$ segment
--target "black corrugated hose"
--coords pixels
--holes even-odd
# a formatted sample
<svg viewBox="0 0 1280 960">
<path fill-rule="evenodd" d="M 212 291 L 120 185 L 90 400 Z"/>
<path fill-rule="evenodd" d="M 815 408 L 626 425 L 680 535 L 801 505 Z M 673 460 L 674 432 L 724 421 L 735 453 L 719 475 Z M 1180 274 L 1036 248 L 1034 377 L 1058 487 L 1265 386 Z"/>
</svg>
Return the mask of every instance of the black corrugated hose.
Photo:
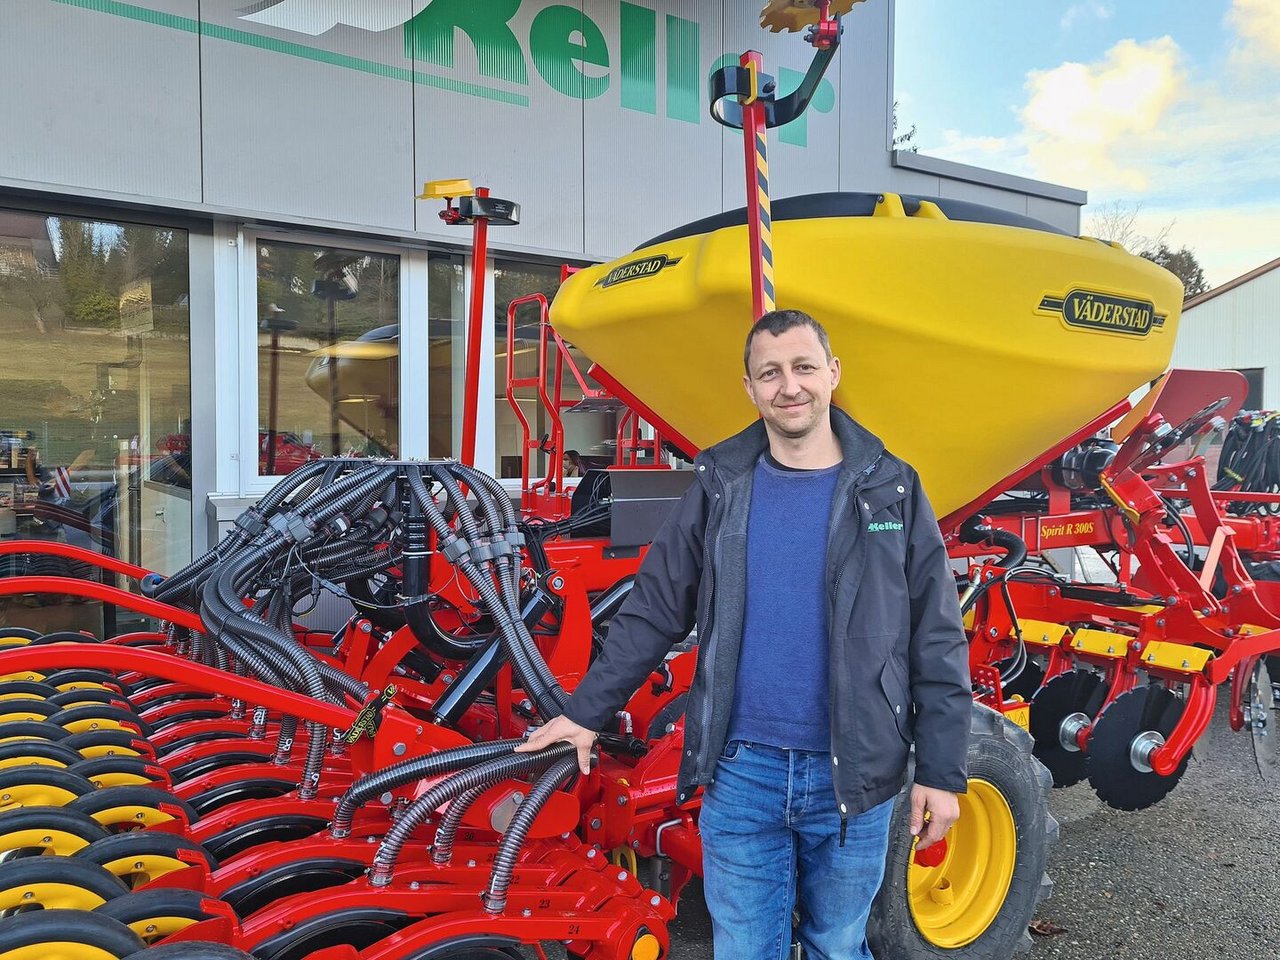
<svg viewBox="0 0 1280 960">
<path fill-rule="evenodd" d="M 468 768 L 435 785 L 408 807 L 386 835 L 374 857 L 370 877 L 371 885 L 382 886 L 389 884 L 402 848 L 415 829 L 426 821 L 439 806 L 476 786 L 491 785 L 518 773 L 541 770 L 567 756 L 576 764 L 576 747 L 569 743 L 557 743 L 537 753 L 523 753 L 500 757 Z"/>
<path fill-rule="evenodd" d="M 453 771 L 511 753 L 512 749 L 522 741 L 518 739 L 508 739 L 458 747 L 407 760 L 363 777 L 352 785 L 339 800 L 330 829 L 330 836 L 340 839 L 349 836 L 351 824 L 356 810 L 372 799 L 390 790 L 415 781 Z"/>
<path fill-rule="evenodd" d="M 578 768 L 576 755 L 572 754 L 559 758 L 538 778 L 526 799 L 520 804 L 503 836 L 493 862 L 489 885 L 483 899 L 486 912 L 496 914 L 504 911 L 514 868 L 532 823 L 549 798 L 562 784 L 576 773 Z"/>
</svg>

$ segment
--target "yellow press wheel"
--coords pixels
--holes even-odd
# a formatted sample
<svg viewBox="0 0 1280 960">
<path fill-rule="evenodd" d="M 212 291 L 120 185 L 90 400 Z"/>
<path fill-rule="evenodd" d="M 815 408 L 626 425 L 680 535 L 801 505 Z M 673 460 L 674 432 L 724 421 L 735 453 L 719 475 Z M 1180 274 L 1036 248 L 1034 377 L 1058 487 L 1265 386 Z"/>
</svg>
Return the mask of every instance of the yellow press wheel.
<svg viewBox="0 0 1280 960">
<path fill-rule="evenodd" d="M 910 784 L 898 795 L 892 819 L 884 883 L 872 908 L 867 936 L 874 955 L 903 960 L 962 960 L 1010 956 L 1031 946 L 1028 927 L 1037 905 L 1052 889 L 1045 872 L 1049 847 L 1057 835 L 1057 825 L 1047 806 L 1052 782 L 1047 770 L 1032 756 L 1032 739 L 1027 732 L 986 707 L 974 703 L 971 718 L 967 792 L 959 797 L 960 817 L 943 843 L 917 855 L 909 832 Z"/>
<path fill-rule="evenodd" d="M 959 796 L 960 818 L 938 849 L 914 854 L 907 870 L 908 902 L 917 927 L 928 941 L 945 948 L 963 947 L 975 941 L 991 925 L 1005 901 L 1013 874 L 1017 848 L 1017 828 L 1008 802 L 998 788 L 986 780 L 969 779 L 967 794 Z M 921 861 L 939 861 L 925 866 Z"/>
</svg>

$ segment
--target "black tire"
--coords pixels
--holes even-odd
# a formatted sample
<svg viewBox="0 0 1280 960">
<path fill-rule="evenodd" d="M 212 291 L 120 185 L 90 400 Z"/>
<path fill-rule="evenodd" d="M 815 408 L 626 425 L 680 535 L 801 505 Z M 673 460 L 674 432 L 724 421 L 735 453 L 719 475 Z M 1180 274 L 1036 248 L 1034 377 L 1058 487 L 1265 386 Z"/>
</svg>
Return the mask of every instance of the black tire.
<svg viewBox="0 0 1280 960">
<path fill-rule="evenodd" d="M 297 788 L 298 784 L 292 780 L 264 777 L 242 779 L 229 783 L 225 783 L 202 792 L 190 798 L 190 805 L 202 816 L 233 803 L 259 799 L 273 799 L 284 795 Z"/>
<path fill-rule="evenodd" d="M 0 682 L 0 698 L 15 697 L 40 699 L 49 697 L 58 693 L 57 688 L 45 683 L 34 681 L 11 680 Z"/>
<path fill-rule="evenodd" d="M 169 773 L 175 783 L 182 783 L 211 772 L 235 765 L 270 763 L 273 757 L 269 754 L 253 753 L 241 750 L 242 751 L 229 751 L 191 761 L 172 768 Z"/>
<path fill-rule="evenodd" d="M 0 806 L 8 807 L 15 806 L 65 806 L 96 791 L 95 785 L 87 779 L 62 768 L 38 765 L 0 769 Z"/>
<path fill-rule="evenodd" d="M 98 823 L 85 815 L 64 807 L 29 807 L 0 813 L 0 853 L 15 850 L 41 850 L 61 856 L 72 856 L 96 842 L 108 838 L 106 830 Z"/>
<path fill-rule="evenodd" d="M 69 767 L 82 761 L 83 757 L 60 741 L 27 739 L 0 743 L 0 768 L 10 768 L 23 762 L 56 766 Z"/>
<path fill-rule="evenodd" d="M 255 945 L 253 954 L 261 960 L 301 960 L 312 953 L 329 946 L 348 945 L 361 950 L 394 933 L 411 923 L 414 918 L 400 911 L 374 907 L 352 907 L 304 920 L 292 928 Z"/>
<path fill-rule="evenodd" d="M 44 634 L 32 641 L 32 645 L 42 645 L 72 643 L 101 643 L 99 638 L 75 631 L 57 631 Z"/>
<path fill-rule="evenodd" d="M 228 945 L 203 942 L 184 942 L 172 944 L 162 944 L 128 956 L 123 960 L 254 960 L 253 956 Z"/>
<path fill-rule="evenodd" d="M 518 949 L 519 941 L 513 938 L 496 935 L 483 934 L 465 936 L 452 939 L 406 956 L 405 960 L 519 960 L 523 956 Z"/>
<path fill-rule="evenodd" d="M 124 730 L 100 730 L 68 735 L 64 728 L 54 727 L 63 732 L 65 739 L 63 743 L 86 758 L 93 758 L 105 756 L 142 756 L 152 760 L 155 756 L 155 751 L 151 744 L 139 735 Z"/>
<path fill-rule="evenodd" d="M 501 937 L 491 933 L 478 933 L 463 937 L 457 937 L 446 943 L 440 943 L 404 957 L 404 960 L 521 960 L 520 941 L 512 937 Z"/>
<path fill-rule="evenodd" d="M 205 848 L 222 862 L 227 862 L 237 855 L 255 846 L 275 842 L 282 842 L 312 836 L 329 826 L 326 818 L 296 814 L 280 814 L 256 820 L 251 820 L 228 829 L 205 841 Z"/>
<path fill-rule="evenodd" d="M 39 905 L 45 909 L 91 909 L 128 893 L 128 888 L 118 879 L 97 865 L 69 857 L 44 856 L 13 860 L 0 865 L 0 907 L 6 910 Z"/>
<path fill-rule="evenodd" d="M 0 629 L 0 641 L 14 639 L 23 639 L 30 641 L 38 639 L 41 634 L 37 631 L 27 628 L 12 626 L 7 626 Z"/>
<path fill-rule="evenodd" d="M 130 690 L 118 677 L 106 671 L 93 669 L 65 669 L 46 675 L 43 682 L 61 689 L 92 688 L 102 686 L 113 689 L 128 696 Z"/>
<path fill-rule="evenodd" d="M 131 702 L 121 694 L 99 688 L 81 688 L 63 691 L 58 691 L 48 698 L 49 702 L 56 704 L 64 708 L 94 703 L 106 704 L 136 712 Z"/>
<path fill-rule="evenodd" d="M 104 952 L 109 956 L 118 958 L 131 957 L 146 946 L 127 926 L 107 917 L 91 912 L 75 910 L 43 910 L 0 919 L 0 956 L 50 943 L 70 943 L 83 944 Z"/>
<path fill-rule="evenodd" d="M 74 858 L 87 861 L 102 867 L 121 879 L 132 889 L 164 874 L 158 870 L 153 875 L 148 869 L 163 868 L 164 864 L 147 863 L 152 858 L 186 862 L 198 858 L 206 864 L 210 874 L 219 867 L 218 861 L 198 843 L 185 837 L 153 830 L 142 830 L 108 836 L 98 840 L 76 852 Z M 136 870 L 137 863 L 144 863 L 143 870 Z"/>
<path fill-rule="evenodd" d="M 315 858 L 298 862 L 282 864 L 269 868 L 223 892 L 222 899 L 233 907 L 241 917 L 246 917 L 278 900 L 301 893 L 317 891 L 352 882 L 365 873 L 368 864 L 360 861 L 331 858 Z"/>
<path fill-rule="evenodd" d="M 149 784 L 158 784 L 162 787 L 168 786 L 165 770 L 145 758 L 125 756 L 109 756 L 94 758 L 81 758 L 70 768 L 72 772 L 84 777 L 99 787 L 130 785 L 135 786 L 145 786 Z"/>
<path fill-rule="evenodd" d="M 69 806 L 91 817 L 108 828 L 132 828 L 152 822 L 144 811 L 154 811 L 162 815 L 161 804 L 178 808 L 178 817 L 185 817 L 188 824 L 195 823 L 198 814 L 185 801 L 170 793 L 153 787 L 133 786 L 119 786 L 100 789 L 79 798 Z"/>
<path fill-rule="evenodd" d="M 167 756 L 193 744 L 216 741 L 243 741 L 248 739 L 244 726 L 224 726 L 211 724 L 209 728 L 199 730 L 168 742 L 156 747 L 157 755 L 161 757 Z"/>
<path fill-rule="evenodd" d="M 132 892 L 105 903 L 92 912 L 110 917 L 126 925 L 145 942 L 153 943 L 192 924 L 219 916 L 205 909 L 204 904 L 209 898 L 200 891 L 171 888 L 161 888 Z"/>
<path fill-rule="evenodd" d="M 984 706 L 973 704 L 967 768 L 971 782 L 979 779 L 994 788 L 1008 805 L 1016 832 L 1016 855 L 1008 891 L 993 920 L 972 942 L 953 948 L 940 947 L 923 936 L 914 919 L 907 894 L 907 870 L 913 854 L 909 832 L 910 786 L 904 789 L 895 802 L 884 883 L 872 907 L 867 938 L 875 956 L 900 960 L 1004 960 L 1032 946 L 1028 926 L 1040 901 L 1049 895 L 1052 886 L 1045 871 L 1049 848 L 1056 839 L 1059 827 L 1049 811 L 1048 797 L 1052 784 L 1048 770 L 1032 757 L 1032 739 L 1028 733 Z"/>
<path fill-rule="evenodd" d="M 44 721 L 60 712 L 62 708 L 43 699 L 9 699 L 0 701 L 0 723 L 28 721 Z"/>
<path fill-rule="evenodd" d="M 126 729 L 130 726 L 136 727 L 144 737 L 150 737 L 152 730 L 148 724 L 131 711 L 106 704 L 86 704 L 62 709 L 48 718 L 49 722 L 65 727 L 73 733 L 92 732 L 102 729 Z"/>
<path fill-rule="evenodd" d="M 0 743 L 23 740 L 33 740 L 66 741 L 70 735 L 66 729 L 46 721 L 13 721 L 0 725 Z"/>
</svg>

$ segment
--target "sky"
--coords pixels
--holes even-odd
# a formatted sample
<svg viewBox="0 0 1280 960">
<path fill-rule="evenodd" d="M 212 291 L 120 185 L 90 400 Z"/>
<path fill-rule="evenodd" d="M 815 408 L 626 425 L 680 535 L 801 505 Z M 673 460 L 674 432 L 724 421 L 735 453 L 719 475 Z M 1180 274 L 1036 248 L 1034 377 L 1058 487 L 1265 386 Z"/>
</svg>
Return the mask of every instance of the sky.
<svg viewBox="0 0 1280 960">
<path fill-rule="evenodd" d="M 1280 256 L 1280 0 L 896 0 L 895 75 L 900 131 L 914 124 L 920 153 L 1087 190 L 1090 204 L 1082 211 L 1081 230 L 1087 234 L 1099 211 L 1136 211 L 1135 231 L 1150 238 L 1168 229 L 1167 244 L 1192 248 L 1214 286 Z"/>
</svg>

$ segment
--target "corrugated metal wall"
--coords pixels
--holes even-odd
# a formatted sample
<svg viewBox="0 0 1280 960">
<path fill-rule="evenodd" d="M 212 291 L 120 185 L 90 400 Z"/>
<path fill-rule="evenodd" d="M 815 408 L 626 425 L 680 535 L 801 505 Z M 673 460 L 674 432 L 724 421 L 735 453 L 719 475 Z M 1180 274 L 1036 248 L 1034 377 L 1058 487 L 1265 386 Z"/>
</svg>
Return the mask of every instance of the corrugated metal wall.
<svg viewBox="0 0 1280 960">
<path fill-rule="evenodd" d="M 1264 369 L 1262 407 L 1273 410 L 1280 409 L 1280 265 L 1271 270 L 1188 309 L 1182 315 L 1172 361 L 1172 366 L 1196 369 Z"/>
<path fill-rule="evenodd" d="M 358 4 L 313 0 L 134 0 L 6 0 L 0 12 L 0 120 L 0 182 L 117 199 L 122 195 L 210 211 L 459 241 L 436 217 L 438 206 L 413 199 L 426 179 L 466 177 L 524 205 L 522 225 L 494 236 L 496 245 L 592 258 L 615 255 L 668 228 L 743 202 L 741 136 L 718 126 L 707 116 L 706 76 L 717 60 L 757 46 L 785 92 L 799 81 L 812 51 L 796 34 L 766 34 L 757 24 L 759 4 L 735 0 L 578 0 L 571 6 L 549 0 L 363 0 Z M 982 200 L 1038 216 L 1074 229 L 1078 205 L 891 167 L 888 148 L 893 2 L 859 4 L 847 19 L 843 51 L 807 115 L 771 138 L 771 171 L 774 196 L 820 191 L 902 189 Z"/>
</svg>

